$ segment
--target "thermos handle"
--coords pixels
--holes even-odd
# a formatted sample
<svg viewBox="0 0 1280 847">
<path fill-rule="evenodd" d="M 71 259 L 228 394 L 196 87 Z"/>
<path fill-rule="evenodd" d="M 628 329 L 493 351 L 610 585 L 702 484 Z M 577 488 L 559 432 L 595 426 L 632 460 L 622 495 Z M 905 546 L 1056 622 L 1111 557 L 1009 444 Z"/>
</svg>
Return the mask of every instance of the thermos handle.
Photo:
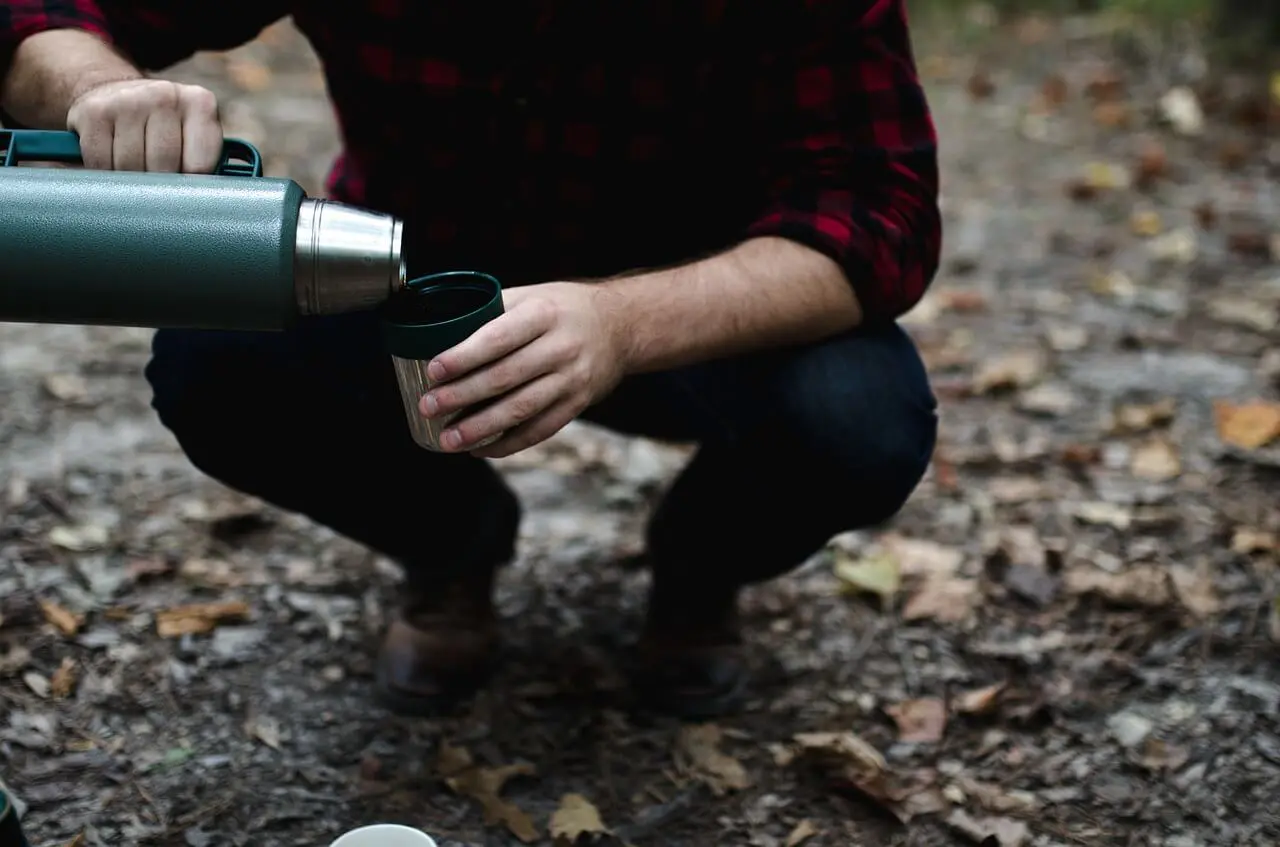
<svg viewBox="0 0 1280 847">
<path fill-rule="evenodd" d="M 15 166 L 21 161 L 32 161 L 54 163 L 83 164 L 78 135 L 69 131 L 22 130 L 0 130 L 0 166 Z M 233 176 L 261 177 L 263 173 L 261 153 L 251 144 L 240 139 L 225 139 L 219 164 L 215 172 L 220 175 Z"/>
</svg>

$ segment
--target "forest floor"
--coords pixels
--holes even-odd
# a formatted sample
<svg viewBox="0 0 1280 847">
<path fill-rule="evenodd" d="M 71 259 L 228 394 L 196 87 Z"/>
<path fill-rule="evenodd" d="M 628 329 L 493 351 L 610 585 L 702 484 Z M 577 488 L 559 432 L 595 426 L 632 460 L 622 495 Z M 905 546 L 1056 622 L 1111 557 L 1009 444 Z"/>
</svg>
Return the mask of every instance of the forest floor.
<svg viewBox="0 0 1280 847">
<path fill-rule="evenodd" d="M 1277 844 L 1280 827 L 1280 317 L 1280 91 L 1227 76 L 1185 44 L 1115 34 L 1097 20 L 1029 20 L 998 28 L 970 19 L 959 34 L 917 39 L 942 141 L 947 258 L 932 293 L 906 321 L 927 357 L 941 403 L 941 443 L 928 478 L 892 526 L 844 538 L 792 576 L 751 592 L 746 609 L 758 677 L 745 715 L 697 727 L 634 716 L 610 660 L 636 627 L 646 578 L 618 564 L 636 550 L 645 510 L 688 451 L 574 425 L 547 444 L 500 464 L 528 507 L 520 556 L 499 587 L 510 656 L 494 683 L 455 718 L 417 721 L 390 716 L 370 701 L 371 659 L 399 578 L 394 567 L 322 529 L 229 491 L 197 474 L 153 415 L 143 377 L 150 332 L 107 328 L 0 325 L 0 773 L 23 802 L 35 845 L 326 845 L 343 830 L 379 820 L 412 823 L 448 845 L 552 844 L 552 829 L 609 829 L 596 843 L 622 845 L 1167 845 Z M 271 174 L 291 176 L 316 194 L 338 144 L 315 58 L 287 24 L 232 54 L 196 56 L 177 72 L 220 93 L 229 133 L 259 143 Z"/>
</svg>

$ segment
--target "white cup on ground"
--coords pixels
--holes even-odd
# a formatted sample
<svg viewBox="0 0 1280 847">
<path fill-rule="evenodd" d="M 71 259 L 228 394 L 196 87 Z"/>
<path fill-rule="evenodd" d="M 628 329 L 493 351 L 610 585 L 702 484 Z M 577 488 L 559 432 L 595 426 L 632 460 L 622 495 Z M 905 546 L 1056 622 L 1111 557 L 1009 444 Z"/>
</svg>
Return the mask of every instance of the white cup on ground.
<svg viewBox="0 0 1280 847">
<path fill-rule="evenodd" d="M 424 832 L 410 827 L 394 824 L 378 824 L 358 828 L 344 834 L 332 843 L 329 847 L 438 847 L 437 843 Z"/>
</svg>

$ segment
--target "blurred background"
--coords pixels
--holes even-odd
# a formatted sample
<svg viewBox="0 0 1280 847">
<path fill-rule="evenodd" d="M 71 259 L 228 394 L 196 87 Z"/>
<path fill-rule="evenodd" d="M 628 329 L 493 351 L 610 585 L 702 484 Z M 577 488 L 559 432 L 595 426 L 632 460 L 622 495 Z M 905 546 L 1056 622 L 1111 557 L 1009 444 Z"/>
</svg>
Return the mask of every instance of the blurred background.
<svg viewBox="0 0 1280 847">
<path fill-rule="evenodd" d="M 931 294 L 906 320 L 926 355 L 941 402 L 942 436 L 930 475 L 893 526 L 842 538 L 796 575 L 752 593 L 747 608 L 761 676 L 750 713 L 717 726 L 682 727 L 630 717 L 612 658 L 634 631 L 645 577 L 626 568 L 649 504 L 687 455 L 686 446 L 627 440 L 581 425 L 501 465 L 528 506 L 521 555 L 500 589 L 513 655 L 495 685 L 459 716 L 437 721 L 398 721 L 369 705 L 370 658 L 399 574 L 355 545 L 200 478 L 153 416 L 142 374 L 151 333 L 137 329 L 0 325 L 0 773 L 23 802 L 34 844 L 321 845 L 357 824 L 390 819 L 422 827 L 447 844 L 589 843 L 653 845 L 1035 844 L 1274 845 L 1280 832 L 1280 370 L 1280 4 L 1241 0 L 1142 0 L 969 4 L 912 2 L 917 52 L 941 136 L 947 256 Z M 339 145 L 320 70 L 306 43 L 285 21 L 231 54 L 200 54 L 171 73 L 219 93 L 227 133 L 258 144 L 271 175 L 290 176 L 316 196 Z"/>
</svg>

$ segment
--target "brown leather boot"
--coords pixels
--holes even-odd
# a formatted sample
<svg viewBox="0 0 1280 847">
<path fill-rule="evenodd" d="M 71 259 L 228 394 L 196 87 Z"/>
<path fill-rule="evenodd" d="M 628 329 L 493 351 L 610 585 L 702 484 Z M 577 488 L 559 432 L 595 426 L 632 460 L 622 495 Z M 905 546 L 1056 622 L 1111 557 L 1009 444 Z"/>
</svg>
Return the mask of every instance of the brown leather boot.
<svg viewBox="0 0 1280 847">
<path fill-rule="evenodd" d="M 480 568 L 456 578 L 417 578 L 404 586 L 404 598 L 385 636 L 376 664 L 376 691 L 386 707 L 401 714 L 420 715 L 432 714 L 476 692 L 491 670 L 498 646 L 497 620 L 493 604 L 493 589 L 497 567 Z"/>
<path fill-rule="evenodd" d="M 651 709 L 686 719 L 706 719 L 737 711 L 743 705 L 748 674 L 738 615 L 738 588 L 728 588 L 691 590 L 678 580 L 655 578 L 643 631 L 637 645 L 637 664 L 631 683 L 641 703 Z"/>
</svg>

